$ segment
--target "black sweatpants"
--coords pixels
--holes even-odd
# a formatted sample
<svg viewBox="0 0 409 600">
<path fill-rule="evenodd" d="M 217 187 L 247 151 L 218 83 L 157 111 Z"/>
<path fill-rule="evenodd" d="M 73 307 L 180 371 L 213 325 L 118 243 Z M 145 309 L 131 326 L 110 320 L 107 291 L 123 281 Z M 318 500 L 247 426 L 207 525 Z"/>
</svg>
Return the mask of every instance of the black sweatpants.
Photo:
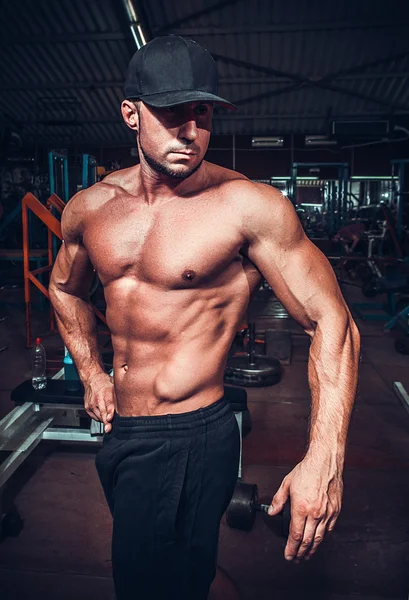
<svg viewBox="0 0 409 600">
<path fill-rule="evenodd" d="M 114 581 L 117 600 L 205 600 L 215 574 L 220 521 L 232 496 L 238 473 L 240 448 L 239 429 L 230 405 L 223 398 L 210 406 L 184 414 L 147 417 L 122 417 L 115 415 L 111 432 L 105 435 L 103 445 L 96 458 L 96 466 L 113 518 L 112 559 Z"/>
</svg>

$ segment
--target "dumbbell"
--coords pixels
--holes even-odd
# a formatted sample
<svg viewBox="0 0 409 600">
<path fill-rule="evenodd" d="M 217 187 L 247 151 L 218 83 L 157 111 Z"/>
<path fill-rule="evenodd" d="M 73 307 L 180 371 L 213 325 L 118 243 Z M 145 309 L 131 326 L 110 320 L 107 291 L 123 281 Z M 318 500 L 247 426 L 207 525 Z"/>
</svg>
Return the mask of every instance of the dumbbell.
<svg viewBox="0 0 409 600">
<path fill-rule="evenodd" d="M 232 528 L 250 531 L 254 524 L 257 512 L 267 513 L 270 505 L 258 503 L 258 489 L 256 484 L 249 484 L 239 481 L 236 484 L 232 498 L 226 512 L 226 516 L 227 524 Z M 290 503 L 288 500 L 282 511 L 275 517 L 268 517 L 271 519 L 281 518 L 280 534 L 286 538 L 288 537 L 291 517 Z"/>
</svg>

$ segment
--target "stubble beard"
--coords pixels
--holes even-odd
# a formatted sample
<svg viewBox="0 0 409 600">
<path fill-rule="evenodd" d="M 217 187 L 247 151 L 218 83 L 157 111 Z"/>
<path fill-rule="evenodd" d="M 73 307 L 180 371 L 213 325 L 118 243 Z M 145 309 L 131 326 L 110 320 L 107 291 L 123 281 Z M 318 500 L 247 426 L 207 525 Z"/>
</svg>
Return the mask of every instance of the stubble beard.
<svg viewBox="0 0 409 600">
<path fill-rule="evenodd" d="M 162 163 L 157 162 L 154 158 L 147 153 L 142 146 L 140 138 L 140 130 L 138 134 L 139 147 L 145 160 L 152 170 L 160 174 L 168 177 L 174 179 L 182 180 L 186 179 L 196 172 L 200 167 L 203 161 L 203 159 L 194 167 L 186 171 L 178 171 L 173 169 Z M 139 127 L 141 127 L 141 123 L 139 123 Z"/>
</svg>

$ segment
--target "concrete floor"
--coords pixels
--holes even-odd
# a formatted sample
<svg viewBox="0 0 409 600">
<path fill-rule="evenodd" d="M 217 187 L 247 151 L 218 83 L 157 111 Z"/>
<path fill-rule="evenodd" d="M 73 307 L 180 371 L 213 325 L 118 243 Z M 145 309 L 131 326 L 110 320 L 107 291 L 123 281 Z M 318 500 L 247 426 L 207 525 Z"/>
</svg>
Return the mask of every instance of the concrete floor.
<svg viewBox="0 0 409 600">
<path fill-rule="evenodd" d="M 322 546 L 315 558 L 306 564 L 295 565 L 286 563 L 283 557 L 284 542 L 272 530 L 271 523 L 259 515 L 254 529 L 248 533 L 229 529 L 223 518 L 220 539 L 219 563 L 238 585 L 242 600 L 287 600 L 291 599 L 340 600 L 359 598 L 373 600 L 384 598 L 407 599 L 409 587 L 409 417 L 392 391 L 393 381 L 401 381 L 409 391 L 409 356 L 398 355 L 394 349 L 392 335 L 383 333 L 383 323 L 357 321 L 362 333 L 363 349 L 359 391 L 351 426 L 345 472 L 344 506 L 335 531 Z M 15 502 L 25 521 L 24 529 L 18 537 L 5 539 L 0 545 L 0 596 L 2 600 L 39 599 L 114 600 L 110 559 L 111 521 L 94 468 L 94 448 L 43 442 L 15 475 L 9 492 L 16 494 Z M 308 340 L 294 321 L 284 320 L 279 324 L 292 330 L 293 354 L 291 365 L 285 366 L 281 382 L 273 387 L 247 389 L 254 428 L 243 442 L 244 481 L 258 484 L 260 500 L 269 502 L 285 475 L 302 456 L 305 445 L 309 403 L 307 376 Z M 10 391 L 30 374 L 30 353 L 25 348 L 25 321 L 22 290 L 3 290 L 0 294 L 0 316 L 9 316 L 0 325 L 0 346 L 9 345 L 9 349 L 0 354 L 0 417 L 11 411 Z M 267 293 L 262 293 L 253 301 L 252 316 L 259 330 L 272 325 L 271 303 Z M 47 315 L 36 310 L 33 319 L 33 335 L 41 335 L 47 328 Z M 44 342 L 51 355 L 60 343 L 57 336 L 50 336 Z M 345 288 L 348 299 L 360 298 L 358 289 Z"/>
</svg>

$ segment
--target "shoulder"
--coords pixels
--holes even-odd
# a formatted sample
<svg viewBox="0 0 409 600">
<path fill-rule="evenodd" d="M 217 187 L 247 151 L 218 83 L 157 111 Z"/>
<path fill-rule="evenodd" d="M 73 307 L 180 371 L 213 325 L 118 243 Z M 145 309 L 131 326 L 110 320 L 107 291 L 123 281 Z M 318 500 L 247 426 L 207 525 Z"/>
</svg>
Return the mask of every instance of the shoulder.
<svg viewBox="0 0 409 600">
<path fill-rule="evenodd" d="M 138 181 L 140 168 L 139 165 L 136 165 L 131 167 L 112 172 L 104 178 L 102 183 L 113 188 L 121 189 L 131 194 L 137 181 Z"/>
<path fill-rule="evenodd" d="M 271 186 L 254 182 L 244 175 L 240 173 L 212 163 L 206 162 L 206 168 L 209 188 L 217 188 L 223 195 L 226 200 L 230 198 L 238 202 L 247 200 L 251 197 L 253 201 L 271 198 L 273 195 L 283 196 L 280 192 Z"/>
<path fill-rule="evenodd" d="M 206 167 L 206 173 L 207 183 L 209 188 L 213 187 L 217 187 L 224 190 L 226 184 L 233 182 L 245 181 L 250 182 L 250 180 L 242 174 L 237 172 L 206 161 L 205 163 Z"/>
<path fill-rule="evenodd" d="M 244 237 L 250 242 L 261 238 L 274 238 L 279 244 L 281 239 L 294 242 L 303 236 L 303 231 L 292 202 L 280 191 L 272 186 L 247 180 L 247 181 L 231 181 L 226 188 L 234 204 L 234 209 L 241 219 L 241 226 Z"/>
<path fill-rule="evenodd" d="M 210 177 L 210 187 L 215 186 L 224 202 L 230 205 L 235 214 L 239 219 L 246 237 L 250 236 L 261 230 L 268 228 L 270 232 L 277 229 L 280 234 L 284 229 L 289 230 L 295 229 L 299 233 L 298 228 L 301 227 L 292 202 L 276 188 L 267 184 L 252 181 L 240 173 L 211 164 L 207 163 L 208 170 Z"/>
<path fill-rule="evenodd" d="M 80 191 L 71 198 L 66 205 L 63 212 L 61 221 L 64 238 L 68 237 L 75 238 L 80 238 L 91 216 L 104 206 L 112 199 L 119 194 L 123 194 L 124 190 L 121 184 L 122 180 L 118 172 L 106 177 L 102 182 L 98 182 L 86 189 Z"/>
<path fill-rule="evenodd" d="M 227 181 L 223 184 L 223 190 L 235 203 L 236 207 L 244 217 L 248 218 L 252 217 L 256 219 L 261 216 L 265 217 L 267 212 L 277 218 L 284 218 L 288 215 L 295 214 L 294 208 L 290 200 L 277 189 L 272 186 L 266 184 L 254 182 L 246 178 Z"/>
<path fill-rule="evenodd" d="M 88 213 L 96 210 L 119 194 L 127 193 L 132 194 L 137 183 L 139 175 L 139 166 L 119 170 L 112 173 L 107 176 L 100 182 L 98 182 L 88 188 L 77 193 L 67 204 L 67 208 L 74 212 L 79 211 L 84 213 Z"/>
</svg>

